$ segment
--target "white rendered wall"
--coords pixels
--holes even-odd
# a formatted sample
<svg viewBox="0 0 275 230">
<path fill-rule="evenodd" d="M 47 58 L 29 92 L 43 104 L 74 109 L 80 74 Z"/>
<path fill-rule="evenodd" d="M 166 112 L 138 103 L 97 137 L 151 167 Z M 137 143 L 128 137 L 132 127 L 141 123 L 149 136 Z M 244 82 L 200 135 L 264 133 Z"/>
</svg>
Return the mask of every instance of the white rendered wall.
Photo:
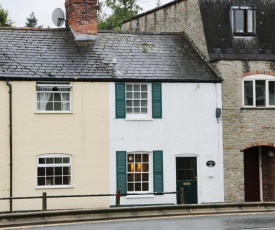
<svg viewBox="0 0 275 230">
<path fill-rule="evenodd" d="M 139 121 L 120 119 L 115 119 L 115 83 L 110 83 L 110 171 L 110 193 L 115 193 L 116 189 L 116 151 L 144 151 L 163 150 L 164 192 L 172 192 L 176 191 L 176 157 L 185 156 L 193 156 L 197 157 L 198 195 L 198 203 L 220 202 L 224 202 L 223 177 L 222 122 L 217 122 L 215 113 L 217 107 L 221 109 L 221 84 L 207 83 L 162 83 L 162 119 L 156 119 L 144 121 Z M 156 204 L 176 204 L 176 194 L 172 195 L 148 196 L 147 197 L 141 196 L 136 198 L 130 197 L 121 197 L 121 205 Z M 216 163 L 212 173 L 206 165 L 207 160 L 214 160 Z M 111 205 L 115 205 L 115 198 L 111 198 Z M 213 173 L 213 177 L 208 176 Z"/>
</svg>

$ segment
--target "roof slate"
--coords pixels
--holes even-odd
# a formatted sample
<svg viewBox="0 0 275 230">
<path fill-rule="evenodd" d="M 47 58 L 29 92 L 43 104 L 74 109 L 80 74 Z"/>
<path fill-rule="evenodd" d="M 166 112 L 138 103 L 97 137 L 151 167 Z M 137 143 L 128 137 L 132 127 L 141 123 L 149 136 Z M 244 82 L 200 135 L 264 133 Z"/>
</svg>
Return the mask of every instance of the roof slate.
<svg viewBox="0 0 275 230">
<path fill-rule="evenodd" d="M 255 0 L 199 0 L 201 14 L 208 51 L 210 59 L 215 60 L 232 60 L 236 59 L 249 60 L 275 60 L 275 0 L 261 0 L 263 1 Z M 256 6 L 256 36 L 244 37 L 239 37 L 233 36 L 230 21 L 230 7 L 234 5 L 251 5 Z"/>
<path fill-rule="evenodd" d="M 69 30 L 65 29 L 36 29 L 34 30 L 0 28 L 0 79 L 23 79 L 27 80 L 42 79 L 67 79 L 110 81 L 122 80 L 175 81 L 221 81 L 221 78 L 216 75 L 208 65 L 198 54 L 184 37 L 183 35 L 175 34 L 129 34 L 114 32 L 98 32 L 96 44 L 80 45 L 75 42 L 73 36 Z M 112 62 L 114 55 L 117 59 L 116 70 L 115 72 L 112 63 Z"/>
</svg>

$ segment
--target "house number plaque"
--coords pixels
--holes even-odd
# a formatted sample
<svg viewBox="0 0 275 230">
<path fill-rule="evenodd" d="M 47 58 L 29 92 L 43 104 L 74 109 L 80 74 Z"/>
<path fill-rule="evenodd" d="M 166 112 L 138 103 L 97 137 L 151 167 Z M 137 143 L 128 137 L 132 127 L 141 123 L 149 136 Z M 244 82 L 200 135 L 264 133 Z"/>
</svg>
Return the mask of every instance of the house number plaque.
<svg viewBox="0 0 275 230">
<path fill-rule="evenodd" d="M 209 167 L 214 167 L 216 163 L 214 162 L 216 161 L 210 160 L 206 162 L 206 165 Z"/>
</svg>

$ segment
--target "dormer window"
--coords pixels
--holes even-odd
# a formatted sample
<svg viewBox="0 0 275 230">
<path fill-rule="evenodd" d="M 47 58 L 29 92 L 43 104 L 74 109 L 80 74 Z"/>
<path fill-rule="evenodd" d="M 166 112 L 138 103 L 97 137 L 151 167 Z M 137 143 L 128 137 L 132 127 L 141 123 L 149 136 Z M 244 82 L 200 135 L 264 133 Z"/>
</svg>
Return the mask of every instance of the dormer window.
<svg viewBox="0 0 275 230">
<path fill-rule="evenodd" d="M 231 22 L 233 34 L 235 36 L 252 36 L 256 34 L 256 8 L 253 6 L 232 6 L 231 9 Z"/>
</svg>

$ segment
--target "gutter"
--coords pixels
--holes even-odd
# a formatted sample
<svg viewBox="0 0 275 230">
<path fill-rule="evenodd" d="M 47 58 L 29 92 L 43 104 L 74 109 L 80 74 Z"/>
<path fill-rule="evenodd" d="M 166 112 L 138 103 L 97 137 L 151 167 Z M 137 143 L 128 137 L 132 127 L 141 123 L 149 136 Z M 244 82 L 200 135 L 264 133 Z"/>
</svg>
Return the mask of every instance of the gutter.
<svg viewBox="0 0 275 230">
<path fill-rule="evenodd" d="M 13 185 L 13 152 L 12 131 L 12 85 L 10 84 L 8 79 L 7 78 L 6 83 L 9 87 L 9 120 L 10 136 L 9 140 L 10 148 L 10 212 L 12 212 L 12 207 Z"/>
</svg>

